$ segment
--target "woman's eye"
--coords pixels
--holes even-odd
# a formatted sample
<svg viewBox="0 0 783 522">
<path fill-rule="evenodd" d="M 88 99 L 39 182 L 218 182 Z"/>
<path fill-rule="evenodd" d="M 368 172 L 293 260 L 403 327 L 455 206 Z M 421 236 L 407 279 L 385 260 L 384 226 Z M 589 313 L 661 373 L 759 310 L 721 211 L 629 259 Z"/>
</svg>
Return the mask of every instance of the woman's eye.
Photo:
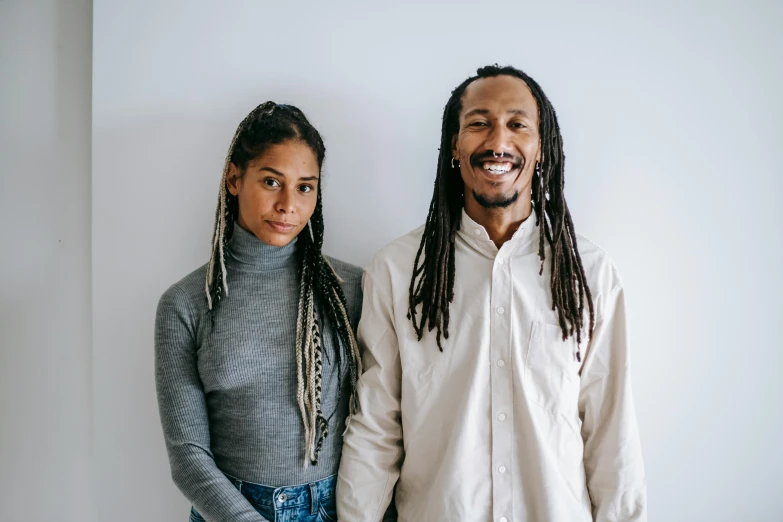
<svg viewBox="0 0 783 522">
<path fill-rule="evenodd" d="M 308 193 L 312 191 L 313 189 L 314 188 L 310 185 L 303 185 L 301 186 L 300 187 L 300 191 L 303 193 Z"/>
<path fill-rule="evenodd" d="M 263 180 L 264 184 L 270 187 L 279 187 L 280 183 L 276 179 L 272 178 L 267 178 Z"/>
</svg>

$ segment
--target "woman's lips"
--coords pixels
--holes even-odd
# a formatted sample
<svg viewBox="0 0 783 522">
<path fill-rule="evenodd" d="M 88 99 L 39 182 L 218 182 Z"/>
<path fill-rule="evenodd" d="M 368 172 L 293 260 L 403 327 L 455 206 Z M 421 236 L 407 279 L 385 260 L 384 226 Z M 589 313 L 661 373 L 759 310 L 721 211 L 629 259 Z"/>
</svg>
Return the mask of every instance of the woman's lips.
<svg viewBox="0 0 783 522">
<path fill-rule="evenodd" d="M 297 227 L 293 224 L 275 221 L 267 221 L 268 224 L 275 230 L 280 233 L 286 233 L 290 232 Z"/>
</svg>

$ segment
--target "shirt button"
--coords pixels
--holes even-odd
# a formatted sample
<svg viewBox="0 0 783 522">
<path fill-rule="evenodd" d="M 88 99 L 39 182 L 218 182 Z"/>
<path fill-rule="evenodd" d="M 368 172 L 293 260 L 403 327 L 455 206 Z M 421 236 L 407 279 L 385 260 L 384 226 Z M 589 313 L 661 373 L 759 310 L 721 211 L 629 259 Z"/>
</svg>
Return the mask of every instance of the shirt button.
<svg viewBox="0 0 783 522">
<path fill-rule="evenodd" d="M 497 366 L 499 367 L 503 367 L 505 364 L 504 360 L 501 359 L 497 361 Z"/>
<path fill-rule="evenodd" d="M 501 258 L 499 258 L 498 261 L 499 264 L 502 265 L 504 264 L 504 260 Z"/>
<path fill-rule="evenodd" d="M 497 313 L 501 315 L 503 315 L 505 311 L 506 310 L 502 307 L 498 307 L 497 309 Z"/>
<path fill-rule="evenodd" d="M 499 472 L 501 473 L 505 473 L 506 471 L 506 467 L 504 466 L 500 466 L 498 469 Z"/>
<path fill-rule="evenodd" d="M 501 421 L 504 421 L 506 419 L 506 415 L 502 413 L 498 415 L 498 419 Z"/>
<path fill-rule="evenodd" d="M 508 522 L 508 519 L 505 517 L 501 517 L 499 520 L 499 522 Z"/>
<path fill-rule="evenodd" d="M 477 236 L 481 235 L 481 230 L 479 229 L 474 229 L 474 232 L 473 232 L 475 236 Z"/>
<path fill-rule="evenodd" d="M 278 496 L 278 501 L 282 503 L 286 501 L 287 499 L 287 495 L 284 493 L 283 493 Z"/>
</svg>

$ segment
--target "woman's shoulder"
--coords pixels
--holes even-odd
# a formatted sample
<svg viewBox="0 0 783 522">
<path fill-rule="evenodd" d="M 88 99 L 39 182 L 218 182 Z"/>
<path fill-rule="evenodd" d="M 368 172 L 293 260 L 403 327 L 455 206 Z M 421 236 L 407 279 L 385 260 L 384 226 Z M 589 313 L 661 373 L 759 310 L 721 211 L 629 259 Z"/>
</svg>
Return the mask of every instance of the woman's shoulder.
<svg viewBox="0 0 783 522">
<path fill-rule="evenodd" d="M 364 271 L 362 268 L 352 264 L 330 256 L 325 256 L 339 278 L 349 285 L 357 285 L 361 286 L 361 282 Z"/>
<path fill-rule="evenodd" d="M 206 263 L 170 286 L 162 295 L 159 302 L 159 307 L 168 305 L 178 308 L 184 308 L 192 312 L 202 307 L 206 307 L 205 281 L 207 269 Z"/>
<path fill-rule="evenodd" d="M 330 256 L 324 256 L 327 260 L 341 280 L 341 284 L 348 306 L 354 328 L 360 316 L 362 301 L 362 279 L 364 270 L 357 266 Z"/>
</svg>

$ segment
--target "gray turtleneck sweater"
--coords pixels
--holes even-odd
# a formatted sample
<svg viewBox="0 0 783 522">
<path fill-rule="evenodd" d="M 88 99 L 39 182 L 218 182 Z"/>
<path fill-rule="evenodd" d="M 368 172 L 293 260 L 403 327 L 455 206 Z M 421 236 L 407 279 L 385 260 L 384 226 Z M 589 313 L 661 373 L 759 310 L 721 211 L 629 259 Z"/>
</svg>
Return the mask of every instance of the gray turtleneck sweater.
<svg viewBox="0 0 783 522">
<path fill-rule="evenodd" d="M 206 265 L 170 287 L 161 297 L 157 311 L 155 334 L 156 381 L 160 414 L 174 482 L 206 520 L 213 522 L 260 522 L 264 520 L 224 475 L 274 487 L 303 484 L 326 478 L 338 471 L 349 392 L 347 358 L 343 357 L 341 376 L 335 360 L 336 338 L 330 327 L 322 327 L 324 352 L 322 410 L 329 418 L 329 434 L 325 441 L 317 464 L 304 468 L 306 443 L 298 406 L 295 347 L 299 284 L 295 241 L 284 247 L 271 247 L 236 224 L 227 255 L 228 293 L 215 310 L 214 327 L 208 317 L 205 290 Z M 359 319 L 361 307 L 361 269 L 337 260 L 329 259 L 339 276 L 345 280 L 343 287 L 354 329 Z M 338 404 L 338 380 L 343 384 Z"/>
</svg>

